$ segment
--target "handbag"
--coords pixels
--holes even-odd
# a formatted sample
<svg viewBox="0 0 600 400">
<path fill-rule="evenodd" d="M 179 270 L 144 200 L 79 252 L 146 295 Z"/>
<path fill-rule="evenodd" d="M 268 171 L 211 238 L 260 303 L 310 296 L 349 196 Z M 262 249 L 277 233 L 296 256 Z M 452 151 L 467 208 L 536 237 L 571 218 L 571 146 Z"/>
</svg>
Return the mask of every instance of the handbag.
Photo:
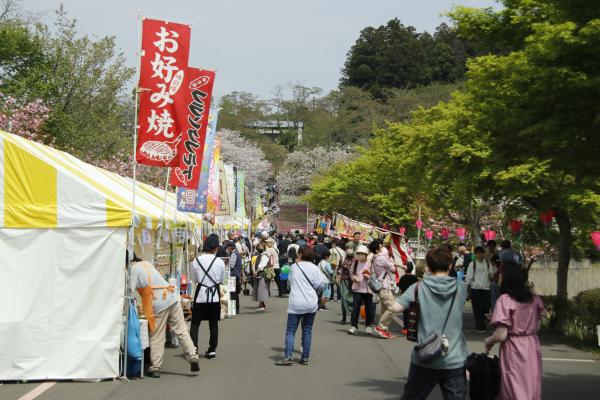
<svg viewBox="0 0 600 400">
<path fill-rule="evenodd" d="M 370 290 L 374 293 L 378 293 L 382 290 L 383 286 L 383 282 L 382 281 L 387 275 L 387 270 L 386 272 L 382 279 L 377 278 L 374 274 L 371 274 L 371 275 L 367 283 Z"/>
<path fill-rule="evenodd" d="M 428 363 L 448 354 L 449 346 L 449 339 L 444 335 L 444 331 L 453 307 L 458 290 L 458 286 L 453 296 L 441 333 L 434 333 L 429 336 L 422 342 L 414 346 L 415 355 L 418 362 L 424 363 Z"/>
<path fill-rule="evenodd" d="M 490 357 L 484 353 L 477 354 L 472 352 L 465 362 L 465 369 L 470 373 L 469 386 L 470 399 L 487 400 L 494 400 L 500 392 L 501 374 L 498 356 Z"/>
<path fill-rule="evenodd" d="M 321 298 L 323 297 L 323 291 L 322 287 L 316 288 L 314 286 L 312 282 L 308 277 L 305 272 L 301 269 L 298 263 L 296 263 L 296 267 L 297 266 L 299 270 L 315 292 L 317 296 L 317 305 L 320 305 Z"/>
</svg>

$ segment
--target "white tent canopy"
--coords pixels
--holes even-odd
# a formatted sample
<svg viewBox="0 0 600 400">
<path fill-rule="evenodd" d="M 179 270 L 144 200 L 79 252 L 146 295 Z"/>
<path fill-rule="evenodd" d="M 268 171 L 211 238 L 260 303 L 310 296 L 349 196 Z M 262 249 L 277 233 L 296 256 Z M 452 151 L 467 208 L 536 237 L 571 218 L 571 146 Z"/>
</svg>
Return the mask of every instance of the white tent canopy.
<svg viewBox="0 0 600 400">
<path fill-rule="evenodd" d="M 86 163 L 64 152 L 0 131 L 0 255 L 0 302 L 3 306 L 0 317 L 0 380 L 65 379 L 113 378 L 119 375 L 119 359 L 121 343 L 127 233 L 132 221 L 132 181 Z M 163 210 L 164 191 L 151 189 L 146 185 L 137 185 L 135 227 L 153 230 L 159 226 Z M 177 211 L 172 202 L 168 202 L 165 211 L 165 229 L 176 223 L 192 227 L 198 219 Z"/>
</svg>

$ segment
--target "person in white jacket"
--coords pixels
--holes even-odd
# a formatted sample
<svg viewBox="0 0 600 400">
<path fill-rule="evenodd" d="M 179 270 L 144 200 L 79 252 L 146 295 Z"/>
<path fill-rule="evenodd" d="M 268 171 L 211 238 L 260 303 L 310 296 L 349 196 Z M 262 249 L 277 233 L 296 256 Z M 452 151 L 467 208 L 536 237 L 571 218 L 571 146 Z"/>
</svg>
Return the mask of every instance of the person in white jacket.
<svg viewBox="0 0 600 400">
<path fill-rule="evenodd" d="M 490 289 L 491 279 L 496 272 L 496 267 L 485 258 L 485 250 L 480 245 L 474 249 L 475 256 L 475 260 L 469 265 L 465 281 L 470 289 L 472 305 L 476 328 L 478 332 L 486 332 L 486 315 L 490 310 Z"/>
</svg>

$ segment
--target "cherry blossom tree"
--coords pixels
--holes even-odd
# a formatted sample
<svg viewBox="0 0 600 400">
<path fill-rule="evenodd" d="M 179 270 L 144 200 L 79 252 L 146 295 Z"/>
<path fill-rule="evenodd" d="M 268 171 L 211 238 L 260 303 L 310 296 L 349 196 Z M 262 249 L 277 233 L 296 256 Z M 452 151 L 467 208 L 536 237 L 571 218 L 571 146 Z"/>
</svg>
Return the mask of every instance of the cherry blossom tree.
<svg viewBox="0 0 600 400">
<path fill-rule="evenodd" d="M 40 98 L 30 102 L 23 102 L 0 91 L 0 128 L 22 137 L 47 144 L 51 144 L 51 139 L 42 132 L 41 128 L 48 118 L 50 110 Z"/>
<path fill-rule="evenodd" d="M 218 130 L 217 134 L 220 139 L 221 145 L 221 154 L 224 162 L 232 165 L 245 172 L 245 184 L 253 194 L 263 194 L 271 173 L 271 163 L 266 160 L 264 152 L 255 144 L 241 136 L 239 132 L 226 129 Z"/>
<path fill-rule="evenodd" d="M 339 147 L 325 147 L 319 146 L 309 150 L 303 148 L 290 153 L 286 159 L 281 173 L 276 177 L 279 184 L 280 192 L 287 195 L 294 195 L 296 196 L 304 194 L 309 190 L 313 177 L 317 175 L 322 171 L 327 169 L 339 162 L 347 160 L 351 157 L 351 153 Z"/>
</svg>

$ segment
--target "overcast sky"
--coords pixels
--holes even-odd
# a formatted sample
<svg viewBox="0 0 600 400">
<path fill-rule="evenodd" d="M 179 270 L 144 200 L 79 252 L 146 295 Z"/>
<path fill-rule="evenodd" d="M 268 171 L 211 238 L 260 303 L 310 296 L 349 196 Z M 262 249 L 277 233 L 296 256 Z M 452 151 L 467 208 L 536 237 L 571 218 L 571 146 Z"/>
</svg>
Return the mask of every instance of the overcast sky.
<svg viewBox="0 0 600 400">
<path fill-rule="evenodd" d="M 484 7 L 497 5 L 493 0 L 213 0 L 23 0 L 24 7 L 30 11 L 47 12 L 46 21 L 51 21 L 52 13 L 62 2 L 70 16 L 78 19 L 78 32 L 96 36 L 114 35 L 118 46 L 127 55 L 129 66 L 137 66 L 135 55 L 137 36 L 136 10 L 141 10 L 145 16 L 179 22 L 193 23 L 190 58 L 190 65 L 218 70 L 215 86 L 216 95 L 220 96 L 232 91 L 248 91 L 269 99 L 274 85 L 297 81 L 309 86 L 316 86 L 328 91 L 337 86 L 347 52 L 365 26 L 380 26 L 396 16 L 406 25 L 413 25 L 419 30 L 433 31 L 438 24 L 446 20 L 440 15 L 456 4 Z"/>
</svg>

